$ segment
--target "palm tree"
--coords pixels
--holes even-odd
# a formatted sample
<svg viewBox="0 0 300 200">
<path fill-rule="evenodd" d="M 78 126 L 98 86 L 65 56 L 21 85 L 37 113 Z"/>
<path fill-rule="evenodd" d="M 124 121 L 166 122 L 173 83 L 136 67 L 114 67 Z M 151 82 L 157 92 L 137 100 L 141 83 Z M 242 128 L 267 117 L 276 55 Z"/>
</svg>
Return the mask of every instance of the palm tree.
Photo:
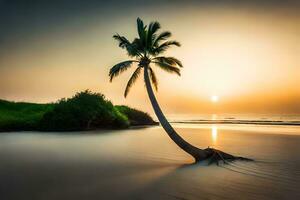
<svg viewBox="0 0 300 200">
<path fill-rule="evenodd" d="M 142 72 L 144 72 L 144 80 L 148 94 L 150 100 L 155 113 L 161 125 L 172 140 L 183 150 L 194 157 L 196 162 L 210 158 L 212 162 L 222 159 L 235 159 L 236 157 L 212 148 L 200 149 L 192 145 L 183 139 L 172 127 L 164 115 L 157 101 L 153 91 L 152 84 L 157 91 L 158 83 L 154 70 L 154 66 L 158 67 L 167 72 L 175 74 L 180 76 L 180 70 L 183 66 L 180 60 L 173 57 L 158 56 L 174 45 L 180 48 L 180 43 L 174 40 L 168 40 L 171 36 L 171 32 L 165 31 L 157 33 L 161 26 L 158 22 L 151 22 L 148 26 L 144 24 L 142 20 L 138 17 L 137 22 L 138 39 L 137 37 L 131 42 L 123 36 L 117 34 L 112 37 L 119 42 L 119 47 L 126 50 L 128 55 L 131 59 L 117 64 L 112 67 L 109 72 L 110 80 L 111 81 L 117 76 L 131 67 L 135 64 L 136 68 L 128 82 L 124 93 L 125 99 L 131 88 Z"/>
</svg>

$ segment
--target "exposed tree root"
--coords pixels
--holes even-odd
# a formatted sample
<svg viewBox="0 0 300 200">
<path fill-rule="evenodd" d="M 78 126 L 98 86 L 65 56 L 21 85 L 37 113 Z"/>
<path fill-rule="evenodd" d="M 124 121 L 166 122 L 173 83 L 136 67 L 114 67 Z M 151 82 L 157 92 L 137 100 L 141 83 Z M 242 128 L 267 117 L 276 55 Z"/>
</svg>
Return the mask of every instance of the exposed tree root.
<svg viewBox="0 0 300 200">
<path fill-rule="evenodd" d="M 199 161 L 207 160 L 209 165 L 214 163 L 218 165 L 219 165 L 219 161 L 221 161 L 225 164 L 227 164 L 232 161 L 238 160 L 249 161 L 254 161 L 253 159 L 242 157 L 232 155 L 216 149 L 208 147 L 209 148 L 204 149 L 206 156 L 205 158 L 201 157 L 200 159 L 195 158 L 196 160 L 196 162 L 201 162 Z"/>
</svg>

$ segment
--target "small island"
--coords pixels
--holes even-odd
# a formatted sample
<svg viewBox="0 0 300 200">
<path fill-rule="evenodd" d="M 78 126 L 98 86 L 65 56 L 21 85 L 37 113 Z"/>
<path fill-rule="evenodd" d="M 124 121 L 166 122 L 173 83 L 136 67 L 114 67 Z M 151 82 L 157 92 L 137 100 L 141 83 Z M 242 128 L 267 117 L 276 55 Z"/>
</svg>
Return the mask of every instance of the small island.
<svg viewBox="0 0 300 200">
<path fill-rule="evenodd" d="M 65 99 L 64 98 L 55 103 L 39 104 L 35 103 L 15 102 L 0 100 L 0 132 L 9 131 L 79 131 L 101 129 L 125 129 L 134 126 L 155 125 L 159 124 L 153 120 L 149 114 L 127 106 L 121 105 L 113 105 L 111 101 L 107 100 L 103 94 L 99 93 L 94 93 L 88 90 L 76 93 L 73 97 Z"/>
</svg>

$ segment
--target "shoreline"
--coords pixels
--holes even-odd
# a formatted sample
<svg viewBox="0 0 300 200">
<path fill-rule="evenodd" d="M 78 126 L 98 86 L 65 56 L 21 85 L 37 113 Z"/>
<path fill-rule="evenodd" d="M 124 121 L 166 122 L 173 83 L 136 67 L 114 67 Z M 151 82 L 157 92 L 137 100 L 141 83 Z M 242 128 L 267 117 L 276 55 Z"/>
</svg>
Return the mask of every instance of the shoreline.
<svg viewBox="0 0 300 200">
<path fill-rule="evenodd" d="M 83 132 L 98 131 L 102 131 L 109 130 L 107 131 L 118 130 L 124 130 L 137 129 L 151 127 L 155 126 L 159 126 L 159 122 L 154 122 L 153 124 L 149 124 L 133 125 L 130 126 L 125 128 L 110 128 L 106 127 L 100 128 L 95 128 L 83 130 L 41 130 L 37 129 L 23 130 L 17 130 L 19 129 L 13 130 L 1 130 L 0 128 L 0 135 L 1 133 L 5 133 L 18 132 L 16 133 L 25 132 L 35 132 L 46 133 L 56 132 L 60 133 L 73 132 Z"/>
</svg>

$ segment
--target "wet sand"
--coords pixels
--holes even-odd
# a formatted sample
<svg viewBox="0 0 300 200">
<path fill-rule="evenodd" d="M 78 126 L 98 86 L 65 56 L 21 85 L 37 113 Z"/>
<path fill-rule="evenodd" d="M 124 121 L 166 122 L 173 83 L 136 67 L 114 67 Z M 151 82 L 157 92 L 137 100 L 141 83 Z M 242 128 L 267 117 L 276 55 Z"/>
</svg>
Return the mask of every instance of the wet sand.
<svg viewBox="0 0 300 200">
<path fill-rule="evenodd" d="M 161 127 L 155 127 L 115 131 L 101 131 L 74 133 L 41 133 L 35 132 L 13 133 L 0 133 L 0 199 L 7 200 L 21 199 L 26 200 L 48 200 L 119 199 L 300 199 L 300 127 L 288 126 L 278 126 L 274 127 L 249 125 L 197 125 L 175 124 L 176 128 L 181 135 L 194 145 L 204 148 L 208 146 L 217 148 L 226 152 L 255 159 L 255 162 L 236 161 L 228 165 L 214 166 L 206 166 L 202 164 L 192 165 L 193 160 L 173 143 L 164 132 Z"/>
</svg>

